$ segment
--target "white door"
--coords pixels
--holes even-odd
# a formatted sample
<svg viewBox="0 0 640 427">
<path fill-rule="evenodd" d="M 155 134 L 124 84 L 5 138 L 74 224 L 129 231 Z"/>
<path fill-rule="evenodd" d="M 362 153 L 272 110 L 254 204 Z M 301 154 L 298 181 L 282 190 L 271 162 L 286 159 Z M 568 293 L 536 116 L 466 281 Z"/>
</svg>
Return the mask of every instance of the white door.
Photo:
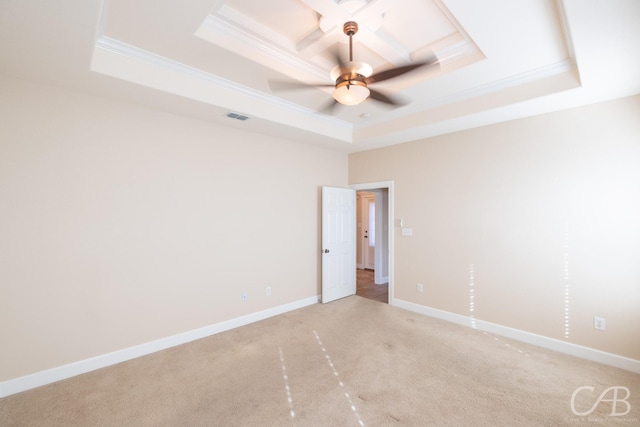
<svg viewBox="0 0 640 427">
<path fill-rule="evenodd" d="M 341 298 L 356 294 L 356 190 L 330 187 L 322 187 L 322 304 Z"/>
</svg>

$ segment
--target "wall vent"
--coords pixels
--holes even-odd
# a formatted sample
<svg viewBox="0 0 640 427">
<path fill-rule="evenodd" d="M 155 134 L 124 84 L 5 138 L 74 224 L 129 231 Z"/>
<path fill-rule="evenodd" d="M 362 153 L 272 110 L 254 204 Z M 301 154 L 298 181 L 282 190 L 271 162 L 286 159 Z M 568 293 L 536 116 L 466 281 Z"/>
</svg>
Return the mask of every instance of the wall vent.
<svg viewBox="0 0 640 427">
<path fill-rule="evenodd" d="M 248 116 L 232 112 L 228 112 L 226 116 L 229 118 L 236 119 L 236 120 L 245 121 L 249 119 L 249 117 Z"/>
</svg>

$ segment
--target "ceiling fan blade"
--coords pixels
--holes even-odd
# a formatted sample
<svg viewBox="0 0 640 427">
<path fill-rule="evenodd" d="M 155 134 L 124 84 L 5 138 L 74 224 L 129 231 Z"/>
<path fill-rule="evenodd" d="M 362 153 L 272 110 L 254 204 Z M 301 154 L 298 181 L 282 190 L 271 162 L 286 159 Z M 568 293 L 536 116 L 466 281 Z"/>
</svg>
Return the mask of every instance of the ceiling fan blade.
<svg viewBox="0 0 640 427">
<path fill-rule="evenodd" d="M 339 104 L 335 99 L 331 99 L 333 100 L 318 111 L 325 114 L 331 114 Z"/>
<path fill-rule="evenodd" d="M 292 81 L 269 80 L 268 84 L 272 91 L 287 91 L 303 89 L 323 88 L 324 87 L 331 88 L 335 87 L 335 84 L 326 84 L 312 85 L 300 82 Z"/>
<path fill-rule="evenodd" d="M 401 100 L 396 97 L 391 97 L 373 89 L 369 88 L 370 92 L 369 98 L 384 103 L 397 107 L 403 106 L 407 104 L 407 102 Z"/>
<path fill-rule="evenodd" d="M 420 68 L 428 66 L 434 66 L 438 65 L 438 60 L 434 56 L 428 60 L 417 63 L 399 67 L 394 68 L 379 72 L 372 75 L 365 80 L 367 84 L 370 84 L 394 78 L 414 70 Z"/>
<path fill-rule="evenodd" d="M 338 49 L 334 49 L 332 53 L 332 57 L 333 61 L 337 64 L 340 70 L 344 70 L 346 72 L 348 69 L 347 63 L 344 62 L 342 58 Z"/>
</svg>

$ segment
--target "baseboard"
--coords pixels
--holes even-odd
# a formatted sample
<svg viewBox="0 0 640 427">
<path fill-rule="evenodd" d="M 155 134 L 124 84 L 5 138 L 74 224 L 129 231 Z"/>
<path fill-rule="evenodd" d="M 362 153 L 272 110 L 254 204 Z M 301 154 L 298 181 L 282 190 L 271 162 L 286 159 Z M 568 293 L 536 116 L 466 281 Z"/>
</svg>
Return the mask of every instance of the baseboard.
<svg viewBox="0 0 640 427">
<path fill-rule="evenodd" d="M 0 398 L 62 380 L 129 360 L 226 331 L 304 307 L 318 303 L 318 295 L 258 312 L 164 338 L 91 358 L 6 381 L 0 383 Z"/>
<path fill-rule="evenodd" d="M 493 334 L 505 337 L 562 353 L 640 374 L 640 361 L 622 356 L 583 346 L 540 335 L 469 317 L 397 299 L 392 299 L 389 304 L 410 311 L 480 330 Z"/>
</svg>

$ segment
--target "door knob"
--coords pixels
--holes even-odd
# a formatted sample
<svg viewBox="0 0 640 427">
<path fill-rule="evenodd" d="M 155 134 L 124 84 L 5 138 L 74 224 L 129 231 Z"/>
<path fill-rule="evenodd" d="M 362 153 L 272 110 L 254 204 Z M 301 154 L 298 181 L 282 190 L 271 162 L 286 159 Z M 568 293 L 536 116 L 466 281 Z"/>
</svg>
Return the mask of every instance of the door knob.
<svg viewBox="0 0 640 427">
<path fill-rule="evenodd" d="M 325 249 L 324 248 L 323 253 L 329 253 L 330 252 L 329 249 Z"/>
</svg>

